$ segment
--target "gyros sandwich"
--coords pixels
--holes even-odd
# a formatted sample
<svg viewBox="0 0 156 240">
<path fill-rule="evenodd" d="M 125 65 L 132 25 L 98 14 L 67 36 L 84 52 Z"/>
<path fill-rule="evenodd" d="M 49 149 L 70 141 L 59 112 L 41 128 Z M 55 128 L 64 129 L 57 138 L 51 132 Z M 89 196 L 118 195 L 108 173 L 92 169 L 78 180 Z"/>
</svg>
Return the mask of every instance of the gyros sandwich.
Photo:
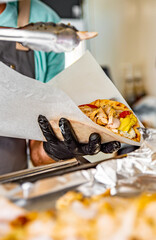
<svg viewBox="0 0 156 240">
<path fill-rule="evenodd" d="M 79 106 L 80 110 L 85 114 L 93 121 L 99 125 L 100 125 L 108 129 L 114 133 L 124 137 L 128 138 L 137 142 L 140 142 L 140 133 L 138 129 L 139 125 L 139 123 L 136 117 L 132 111 L 126 106 L 122 103 L 116 101 L 104 99 L 99 99 L 94 101 L 89 104 L 84 104 Z"/>
</svg>

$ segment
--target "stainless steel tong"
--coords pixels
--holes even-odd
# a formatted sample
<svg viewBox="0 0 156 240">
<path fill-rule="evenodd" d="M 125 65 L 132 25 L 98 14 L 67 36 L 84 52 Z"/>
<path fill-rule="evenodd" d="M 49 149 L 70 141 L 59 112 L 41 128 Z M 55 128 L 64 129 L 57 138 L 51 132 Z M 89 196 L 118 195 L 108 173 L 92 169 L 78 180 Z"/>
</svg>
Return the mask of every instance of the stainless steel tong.
<svg viewBox="0 0 156 240">
<path fill-rule="evenodd" d="M 67 52 L 71 51 L 76 47 L 77 47 L 82 40 L 86 40 L 94 37 L 97 36 L 97 32 L 84 32 L 78 31 L 75 27 L 68 25 L 62 23 L 56 24 L 52 22 L 45 23 L 43 22 L 39 22 L 37 23 L 32 23 L 20 28 L 14 28 L 0 27 L 0 40 L 7 41 L 19 42 L 20 43 L 25 47 L 27 47 L 33 50 L 40 51 L 50 52 L 51 51 L 58 53 L 63 52 Z"/>
</svg>

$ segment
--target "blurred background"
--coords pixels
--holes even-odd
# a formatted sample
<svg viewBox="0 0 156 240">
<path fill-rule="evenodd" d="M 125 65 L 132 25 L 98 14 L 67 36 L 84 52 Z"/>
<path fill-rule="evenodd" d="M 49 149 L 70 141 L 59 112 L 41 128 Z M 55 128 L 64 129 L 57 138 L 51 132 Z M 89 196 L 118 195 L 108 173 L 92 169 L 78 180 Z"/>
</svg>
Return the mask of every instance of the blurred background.
<svg viewBox="0 0 156 240">
<path fill-rule="evenodd" d="M 88 48 L 106 73 L 111 79 L 130 105 L 135 111 L 145 125 L 149 127 L 156 127 L 156 29 L 155 25 L 156 21 L 156 0 L 65 0 L 42 0 L 55 10 L 60 16 L 63 22 L 72 24 L 80 30 L 97 31 L 99 35 L 96 38 L 81 44 L 78 48 L 71 53 L 66 54 L 66 68 L 80 57 Z"/>
</svg>

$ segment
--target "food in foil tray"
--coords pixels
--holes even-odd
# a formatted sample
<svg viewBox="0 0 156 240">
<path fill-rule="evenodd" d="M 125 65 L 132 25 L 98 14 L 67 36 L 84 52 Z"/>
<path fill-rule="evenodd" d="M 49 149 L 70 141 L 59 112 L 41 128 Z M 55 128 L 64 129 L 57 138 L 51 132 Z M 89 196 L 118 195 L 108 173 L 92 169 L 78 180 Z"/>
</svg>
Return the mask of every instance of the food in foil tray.
<svg viewBox="0 0 156 240">
<path fill-rule="evenodd" d="M 130 139 L 135 141 L 140 142 L 140 133 L 138 129 L 136 128 L 140 128 L 139 123 L 136 117 L 130 109 L 122 103 L 116 101 L 105 99 L 99 99 L 87 104 L 79 105 L 79 107 L 82 111 L 85 114 L 93 121 L 98 124 L 106 128 L 119 135 Z"/>
<path fill-rule="evenodd" d="M 145 193 L 139 196 L 132 198 L 128 198 L 114 197 L 110 196 L 109 191 L 106 191 L 103 195 L 94 196 L 89 198 L 85 197 L 80 193 L 71 191 L 67 193 L 56 202 L 56 208 L 54 211 L 34 212 L 27 212 L 19 208 L 5 199 L 3 199 L 3 204 L 0 203 L 0 240 L 33 240 L 37 239 L 44 240 L 46 239 L 51 240 L 97 240 L 130 240 L 134 239 L 141 240 L 147 240 L 156 239 L 156 217 L 155 213 L 156 209 L 156 194 L 147 194 Z M 14 217 L 8 218 L 4 213 L 6 210 L 8 204 L 9 209 L 14 212 Z M 5 210 L 3 209 L 4 205 L 5 201 Z M 7 212 L 7 213 L 9 217 L 9 212 Z"/>
</svg>

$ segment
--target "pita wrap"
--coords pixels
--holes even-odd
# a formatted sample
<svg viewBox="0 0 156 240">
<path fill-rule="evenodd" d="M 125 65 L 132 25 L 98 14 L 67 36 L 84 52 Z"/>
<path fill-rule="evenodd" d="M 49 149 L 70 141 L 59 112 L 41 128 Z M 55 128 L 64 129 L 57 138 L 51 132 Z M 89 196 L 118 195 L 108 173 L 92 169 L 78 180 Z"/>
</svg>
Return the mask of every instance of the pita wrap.
<svg viewBox="0 0 156 240">
<path fill-rule="evenodd" d="M 137 142 L 140 142 L 140 137 L 141 139 L 140 133 L 138 129 L 140 126 L 138 121 L 136 117 L 132 111 L 127 106 L 120 102 L 106 99 L 98 99 L 88 104 L 84 104 L 79 106 L 80 110 L 85 114 L 93 121 L 99 125 L 108 129 L 114 133 L 125 137 Z"/>
<path fill-rule="evenodd" d="M 101 141 L 102 143 L 116 140 L 122 143 L 133 145 L 140 146 L 142 141 L 141 134 L 137 128 L 140 127 L 138 120 L 132 111 L 125 105 L 116 101 L 99 99 L 95 101 L 88 104 L 78 106 L 81 113 L 85 113 L 84 117 L 85 121 L 81 121 L 74 119 L 71 117 L 68 118 L 77 137 L 79 141 L 83 143 L 87 143 L 89 139 L 90 133 L 99 133 L 101 137 Z M 131 121 L 132 119 L 136 122 L 131 128 L 130 134 L 134 137 L 129 138 L 129 132 L 119 131 L 118 129 L 112 128 L 112 124 L 117 117 L 114 124 L 120 124 L 120 120 L 119 115 L 125 112 L 128 112 L 127 119 L 129 116 Z M 53 129 L 56 135 L 60 140 L 64 140 L 61 133 L 59 126 L 59 118 L 50 120 Z M 96 114 L 98 115 L 102 112 L 102 116 L 97 118 Z M 102 123 L 103 119 L 108 122 Z M 96 110 L 101 110 L 97 114 Z M 103 112 L 105 117 L 103 118 Z"/>
</svg>

